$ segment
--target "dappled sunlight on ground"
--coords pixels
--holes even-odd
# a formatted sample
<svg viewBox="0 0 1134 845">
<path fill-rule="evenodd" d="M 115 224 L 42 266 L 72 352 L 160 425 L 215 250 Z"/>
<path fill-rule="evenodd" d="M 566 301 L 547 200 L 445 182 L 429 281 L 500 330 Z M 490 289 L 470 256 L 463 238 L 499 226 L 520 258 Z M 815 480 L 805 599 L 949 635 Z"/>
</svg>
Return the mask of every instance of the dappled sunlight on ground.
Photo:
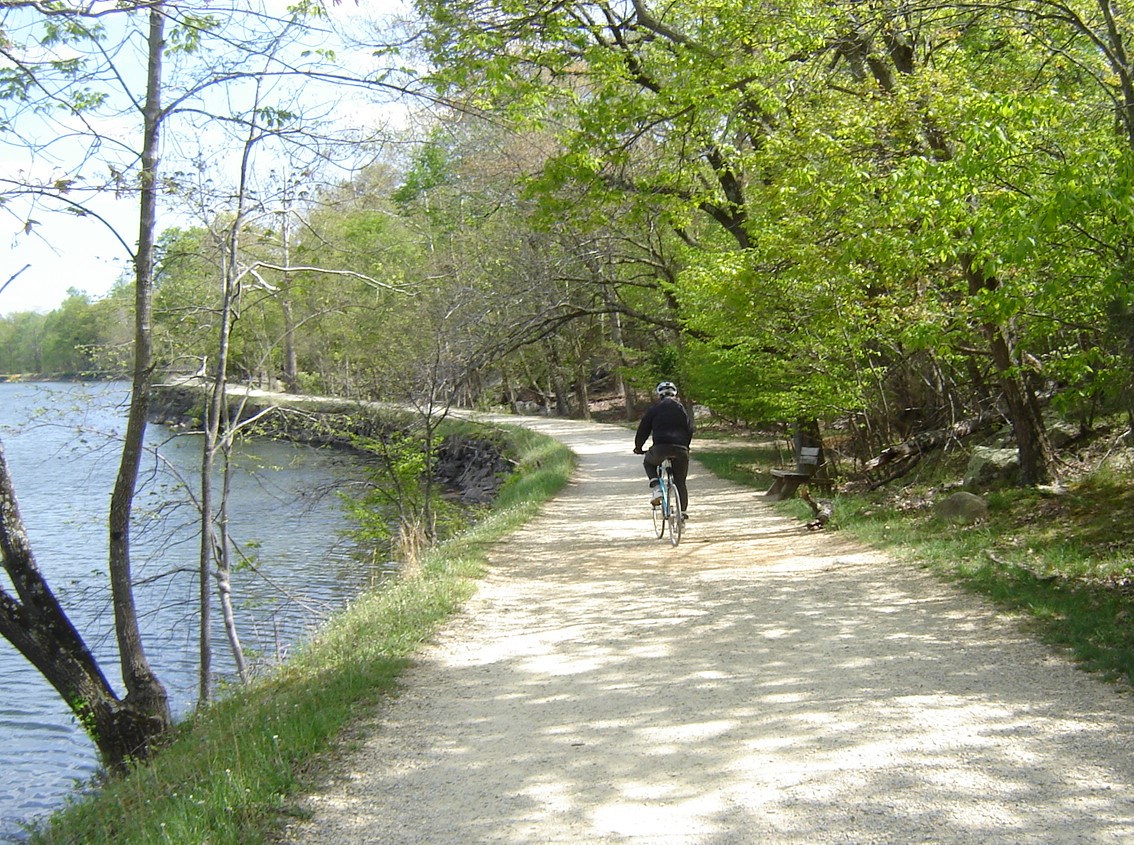
<svg viewBox="0 0 1134 845">
<path fill-rule="evenodd" d="M 381 712 L 368 742 L 349 762 L 350 773 L 311 798 L 314 819 L 293 829 L 295 843 L 755 843 L 803 845 L 834 843 L 1134 843 L 1134 705 L 1038 646 L 977 600 L 827 532 L 812 532 L 770 510 L 757 494 L 718 481 L 695 466 L 690 478 L 692 520 L 679 548 L 653 537 L 641 458 L 631 454 L 632 433 L 620 428 L 538 419 L 540 429 L 564 438 L 583 459 L 570 488 L 497 551 L 481 591 L 405 678 L 403 694 Z"/>
</svg>

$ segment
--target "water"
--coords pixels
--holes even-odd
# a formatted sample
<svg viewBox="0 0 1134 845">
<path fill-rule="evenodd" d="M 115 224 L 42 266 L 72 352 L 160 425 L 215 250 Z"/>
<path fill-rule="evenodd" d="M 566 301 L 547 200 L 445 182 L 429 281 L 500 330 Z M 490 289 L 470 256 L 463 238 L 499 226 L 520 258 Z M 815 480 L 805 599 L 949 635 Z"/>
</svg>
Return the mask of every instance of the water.
<svg viewBox="0 0 1134 845">
<path fill-rule="evenodd" d="M 108 504 L 118 464 L 120 437 L 124 430 L 128 385 L 0 384 L 0 433 L 27 532 L 40 568 L 121 695 L 106 568 Z M 236 461 L 241 470 L 233 489 L 231 533 L 252 564 L 235 572 L 233 588 L 241 640 L 250 662 L 262 669 L 285 656 L 319 623 L 377 577 L 373 569 L 358 563 L 343 535 L 348 525 L 332 492 L 359 479 L 358 459 L 343 453 L 264 441 L 241 446 Z M 186 489 L 197 487 L 201 438 L 150 425 L 136 508 L 132 560 L 140 619 L 149 661 L 169 692 L 175 714 L 185 714 L 195 705 L 198 684 L 197 527 Z M 0 843 L 21 842 L 22 823 L 58 808 L 99 770 L 96 751 L 57 694 L 5 639 L 0 643 Z M 232 676 L 234 665 L 215 604 L 214 669 L 220 680 Z"/>
</svg>

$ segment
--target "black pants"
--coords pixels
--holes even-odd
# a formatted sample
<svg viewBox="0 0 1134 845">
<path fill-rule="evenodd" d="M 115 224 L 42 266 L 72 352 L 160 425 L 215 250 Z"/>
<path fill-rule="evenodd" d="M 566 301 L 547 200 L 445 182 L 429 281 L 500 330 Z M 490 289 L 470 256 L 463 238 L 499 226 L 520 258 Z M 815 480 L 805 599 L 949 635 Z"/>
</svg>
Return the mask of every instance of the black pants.
<svg viewBox="0 0 1134 845">
<path fill-rule="evenodd" d="M 654 444 L 645 454 L 643 464 L 647 475 L 652 481 L 659 477 L 659 467 L 665 458 L 670 458 L 673 471 L 674 482 L 680 497 L 682 512 L 688 510 L 688 493 L 686 483 L 689 466 L 689 453 L 686 447 L 674 444 Z"/>
</svg>

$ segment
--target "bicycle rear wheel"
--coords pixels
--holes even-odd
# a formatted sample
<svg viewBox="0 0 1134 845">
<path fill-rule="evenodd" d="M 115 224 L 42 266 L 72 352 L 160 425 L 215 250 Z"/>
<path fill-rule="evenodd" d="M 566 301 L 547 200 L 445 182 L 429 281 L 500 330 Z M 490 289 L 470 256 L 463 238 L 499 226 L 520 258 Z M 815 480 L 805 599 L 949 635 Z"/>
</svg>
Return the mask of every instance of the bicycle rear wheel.
<svg viewBox="0 0 1134 845">
<path fill-rule="evenodd" d="M 679 494 L 674 484 L 668 482 L 665 486 L 668 509 L 667 518 L 670 542 L 675 546 L 680 542 L 684 523 L 680 506 Z"/>
<path fill-rule="evenodd" d="M 652 514 L 653 526 L 656 537 L 660 539 L 664 536 L 666 530 L 667 522 L 664 508 L 662 504 L 652 505 Z"/>
</svg>

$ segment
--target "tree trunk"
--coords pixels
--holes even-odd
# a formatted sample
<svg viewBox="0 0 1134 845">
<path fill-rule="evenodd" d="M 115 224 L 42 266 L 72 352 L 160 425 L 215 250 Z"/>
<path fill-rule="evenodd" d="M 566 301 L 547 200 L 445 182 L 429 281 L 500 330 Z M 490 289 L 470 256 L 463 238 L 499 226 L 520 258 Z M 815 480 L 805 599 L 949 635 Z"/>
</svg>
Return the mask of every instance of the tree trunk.
<svg viewBox="0 0 1134 845">
<path fill-rule="evenodd" d="M 217 587 L 226 634 L 230 644 L 238 675 L 242 683 L 248 683 L 249 679 L 248 669 L 238 631 L 232 601 L 231 581 L 232 571 L 232 544 L 228 530 L 229 522 L 229 504 L 231 500 L 231 482 L 233 470 L 231 463 L 232 433 L 232 428 L 224 441 L 224 454 L 223 485 L 219 525 L 220 552 L 218 556 L 216 573 Z"/>
<path fill-rule="evenodd" d="M 983 328 L 997 372 L 1000 388 L 1006 404 L 1016 441 L 1020 467 L 1019 483 L 1027 487 L 1050 482 L 1054 456 L 1036 396 L 1022 377 L 1005 327 L 985 322 Z M 971 255 L 962 259 L 970 296 L 985 290 L 994 291 L 999 285 L 999 280 L 985 275 L 975 267 Z"/>
<path fill-rule="evenodd" d="M 294 338 L 295 332 L 295 325 L 290 290 L 291 281 L 289 276 L 284 283 L 283 297 L 281 301 L 282 318 L 284 325 L 283 348 L 283 375 L 284 389 L 289 393 L 296 394 L 300 393 L 298 374 L 298 364 Z"/>
<path fill-rule="evenodd" d="M 292 293 L 292 274 L 285 268 L 281 288 L 281 308 L 283 324 L 282 352 L 283 356 L 283 379 L 285 390 L 293 394 L 299 393 L 298 368 L 297 355 L 295 347 L 295 322 L 293 314 Z M 290 267 L 291 258 L 290 217 L 291 212 L 289 195 L 282 221 L 282 256 L 284 268 Z"/>
<path fill-rule="evenodd" d="M 556 412 L 556 415 L 563 418 L 568 418 L 571 414 L 570 403 L 568 399 L 568 392 L 565 384 L 562 375 L 557 373 L 554 377 L 553 382 L 553 389 Z"/>
<path fill-rule="evenodd" d="M 60 695 L 95 742 L 105 761 L 119 769 L 140 749 L 148 747 L 152 735 L 143 729 L 149 723 L 133 712 L 124 709 L 89 649 L 66 615 L 38 568 L 23 525 L 3 450 L 0 443 L 0 558 L 16 593 L 15 597 L 0 588 L 0 632 L 42 675 Z"/>
<path fill-rule="evenodd" d="M 164 46 L 164 7 L 159 0 L 149 7 L 147 88 L 143 112 L 144 129 L 139 180 L 139 238 L 134 260 L 136 289 L 132 391 L 120 463 L 110 502 L 108 570 L 121 671 L 126 693 L 120 700 L 97 662 L 66 615 L 39 571 L 22 523 L 6 462 L 0 448 L 0 562 L 9 576 L 15 596 L 0 587 L 0 631 L 59 693 L 98 747 L 104 763 L 116 772 L 126 769 L 131 760 L 148 756 L 173 725 L 166 690 L 151 670 L 143 648 L 133 590 L 130 554 L 130 533 L 133 504 L 143 447 L 152 378 L 151 312 L 161 109 L 162 61 Z"/>
<path fill-rule="evenodd" d="M 149 57 L 141 173 L 139 241 L 135 264 L 135 340 L 132 391 L 125 439 L 118 475 L 112 492 L 109 519 L 109 571 L 122 673 L 126 691 L 124 707 L 117 720 L 118 741 L 110 743 L 118 759 L 109 762 L 120 763 L 128 756 L 147 756 L 152 742 L 173 726 L 166 690 L 153 673 L 144 652 L 133 595 L 130 552 L 130 528 L 133 501 L 142 452 L 152 379 L 152 351 L 151 320 L 158 171 L 158 155 L 161 119 L 161 69 L 164 46 L 164 11 L 160 2 L 151 7 L 148 43 Z"/>
<path fill-rule="evenodd" d="M 586 375 L 580 371 L 575 381 L 575 396 L 579 411 L 578 417 L 587 420 L 591 420 L 591 414 L 589 406 L 589 395 L 587 386 Z"/>
<path fill-rule="evenodd" d="M 203 706 L 211 698 L 211 659 L 212 655 L 211 632 L 211 593 L 210 574 L 215 538 L 211 515 L 213 507 L 212 477 L 213 473 L 216 435 L 212 422 L 212 412 L 213 396 L 206 396 L 206 416 L 201 468 L 200 525 L 198 571 L 199 626 L 198 687 L 198 707 Z"/>
<path fill-rule="evenodd" d="M 206 411 L 201 481 L 201 541 L 199 567 L 201 624 L 200 629 L 199 705 L 205 703 L 211 695 L 211 575 L 215 563 L 216 586 L 226 633 L 241 680 L 247 682 L 248 674 L 231 602 L 231 544 L 228 530 L 231 481 L 231 449 L 243 409 L 242 402 L 233 419 L 228 404 L 227 369 L 234 326 L 238 318 L 241 295 L 240 251 L 239 246 L 244 219 L 251 151 L 258 136 L 258 128 L 253 120 L 243 151 L 237 211 L 228 229 L 219 238 L 223 258 L 220 269 L 221 292 L 220 327 L 211 395 Z M 213 525 L 213 474 L 218 453 L 223 456 L 223 481 L 220 499 L 218 525 Z M 285 222 L 284 251 L 289 250 Z M 290 318 L 290 302 L 287 302 L 286 317 Z"/>
<path fill-rule="evenodd" d="M 612 309 L 610 325 L 610 335 L 611 343 L 618 352 L 620 366 L 616 375 L 617 391 L 623 403 L 624 413 L 624 420 L 631 421 L 636 419 L 633 398 L 633 394 L 623 374 L 624 370 L 628 363 L 625 356 L 621 317 L 621 313 Z M 608 286 L 604 285 L 604 295 L 609 298 L 608 304 L 614 305 L 613 300 L 606 291 Z"/>
</svg>

